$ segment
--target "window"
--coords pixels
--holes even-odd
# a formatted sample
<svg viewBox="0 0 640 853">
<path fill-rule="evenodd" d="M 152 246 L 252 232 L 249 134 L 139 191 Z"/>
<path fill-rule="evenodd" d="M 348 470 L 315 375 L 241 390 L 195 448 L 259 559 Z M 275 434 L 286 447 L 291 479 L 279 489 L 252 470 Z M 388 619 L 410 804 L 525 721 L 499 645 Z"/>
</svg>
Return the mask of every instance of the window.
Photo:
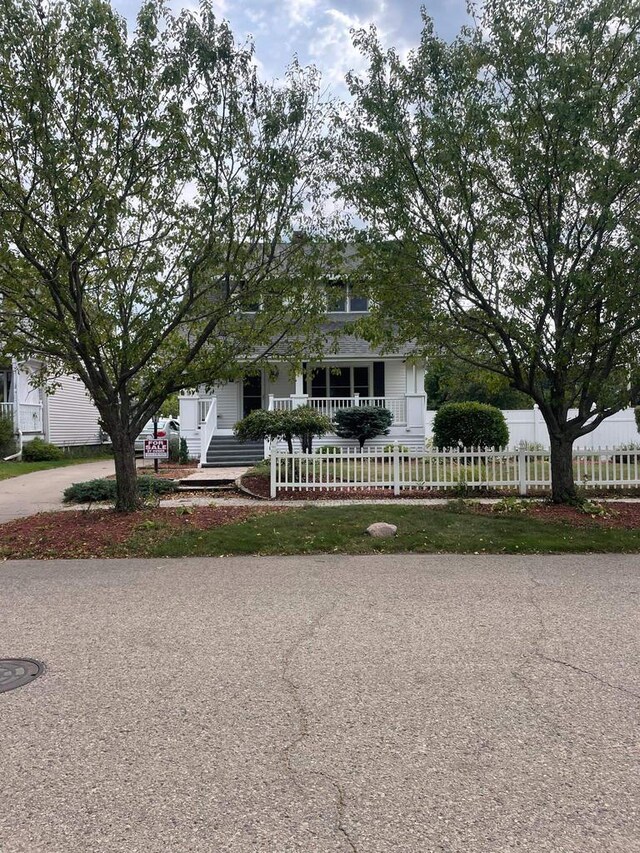
<svg viewBox="0 0 640 853">
<path fill-rule="evenodd" d="M 305 373 L 303 386 L 304 392 L 315 398 L 326 398 L 353 397 L 355 393 L 363 397 L 370 397 L 372 370 L 372 365 L 344 366 L 321 366 L 310 369 Z"/>
<path fill-rule="evenodd" d="M 352 312 L 367 312 L 369 308 L 369 301 L 367 297 L 359 295 L 354 286 L 338 279 L 337 281 L 329 282 L 326 289 L 327 297 L 327 311 L 339 313 Z"/>
<path fill-rule="evenodd" d="M 12 372 L 9 370 L 0 370 L 0 403 L 6 403 L 11 401 L 12 397 L 11 389 L 12 377 Z"/>
</svg>

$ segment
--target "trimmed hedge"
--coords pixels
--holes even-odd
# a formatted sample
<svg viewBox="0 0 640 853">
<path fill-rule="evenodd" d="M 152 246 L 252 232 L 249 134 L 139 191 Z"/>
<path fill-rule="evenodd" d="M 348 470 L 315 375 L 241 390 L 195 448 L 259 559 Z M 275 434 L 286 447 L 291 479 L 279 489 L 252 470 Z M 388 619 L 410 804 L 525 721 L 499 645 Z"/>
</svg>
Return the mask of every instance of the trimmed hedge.
<svg viewBox="0 0 640 853">
<path fill-rule="evenodd" d="M 116 495 L 116 480 L 97 479 L 73 484 L 64 491 L 63 502 L 80 503 L 86 503 L 98 501 L 115 501 Z M 139 476 L 137 480 L 139 493 L 144 496 L 165 494 L 177 491 L 177 483 L 173 480 L 163 479 L 146 476 Z"/>
<path fill-rule="evenodd" d="M 40 438 L 35 438 L 30 441 L 23 444 L 22 457 L 23 461 L 56 461 L 64 458 L 64 454 L 61 448 L 55 445 L 46 442 Z"/>
<path fill-rule="evenodd" d="M 501 448 L 507 446 L 509 439 L 509 431 L 501 410 L 487 404 L 472 402 L 464 403 L 448 403 L 441 406 L 436 413 L 433 425 L 433 438 L 435 446 L 439 449 L 460 447 Z"/>
<path fill-rule="evenodd" d="M 354 407 L 337 410 L 333 418 L 336 424 L 335 431 L 338 437 L 358 440 L 361 450 L 366 441 L 381 435 L 388 435 L 393 421 L 393 412 L 381 407 L 369 406 L 354 406 Z"/>
</svg>

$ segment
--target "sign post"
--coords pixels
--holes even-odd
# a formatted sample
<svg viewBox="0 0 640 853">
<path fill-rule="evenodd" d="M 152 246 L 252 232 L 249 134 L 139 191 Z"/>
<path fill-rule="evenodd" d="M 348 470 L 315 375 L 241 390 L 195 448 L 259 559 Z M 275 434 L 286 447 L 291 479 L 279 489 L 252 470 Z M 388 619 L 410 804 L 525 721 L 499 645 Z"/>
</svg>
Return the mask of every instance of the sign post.
<svg viewBox="0 0 640 853">
<path fill-rule="evenodd" d="M 156 413 L 153 417 L 154 433 L 154 439 L 157 439 L 158 435 L 158 417 Z M 154 460 L 154 473 L 157 475 L 159 471 L 159 461 L 157 457 Z"/>
</svg>

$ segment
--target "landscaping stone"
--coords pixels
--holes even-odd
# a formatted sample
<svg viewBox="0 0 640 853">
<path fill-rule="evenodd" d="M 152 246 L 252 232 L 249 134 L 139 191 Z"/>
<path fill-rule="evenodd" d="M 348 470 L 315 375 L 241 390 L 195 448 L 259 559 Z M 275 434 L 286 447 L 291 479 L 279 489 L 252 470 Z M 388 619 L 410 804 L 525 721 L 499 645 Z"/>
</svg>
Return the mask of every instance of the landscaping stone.
<svg viewBox="0 0 640 853">
<path fill-rule="evenodd" d="M 377 522 L 372 524 L 368 527 L 366 532 L 371 536 L 375 538 L 387 538 L 395 536 L 397 533 L 397 526 L 395 525 L 383 522 Z"/>
</svg>

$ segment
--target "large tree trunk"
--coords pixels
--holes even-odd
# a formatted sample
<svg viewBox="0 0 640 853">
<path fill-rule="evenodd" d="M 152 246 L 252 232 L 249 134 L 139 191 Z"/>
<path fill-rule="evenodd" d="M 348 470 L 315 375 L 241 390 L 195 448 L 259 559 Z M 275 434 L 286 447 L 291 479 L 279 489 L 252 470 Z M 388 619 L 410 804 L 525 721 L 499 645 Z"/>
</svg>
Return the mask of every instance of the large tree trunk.
<svg viewBox="0 0 640 853">
<path fill-rule="evenodd" d="M 140 507 L 141 502 L 138 490 L 134 448 L 135 439 L 117 430 L 115 434 L 111 435 L 113 445 L 116 475 L 116 485 L 117 493 L 115 507 L 116 511 L 125 512 L 134 511 Z"/>
<path fill-rule="evenodd" d="M 577 494 L 573 472 L 573 439 L 560 435 L 550 435 L 551 463 L 552 497 L 553 503 L 574 503 L 577 499 Z"/>
</svg>

